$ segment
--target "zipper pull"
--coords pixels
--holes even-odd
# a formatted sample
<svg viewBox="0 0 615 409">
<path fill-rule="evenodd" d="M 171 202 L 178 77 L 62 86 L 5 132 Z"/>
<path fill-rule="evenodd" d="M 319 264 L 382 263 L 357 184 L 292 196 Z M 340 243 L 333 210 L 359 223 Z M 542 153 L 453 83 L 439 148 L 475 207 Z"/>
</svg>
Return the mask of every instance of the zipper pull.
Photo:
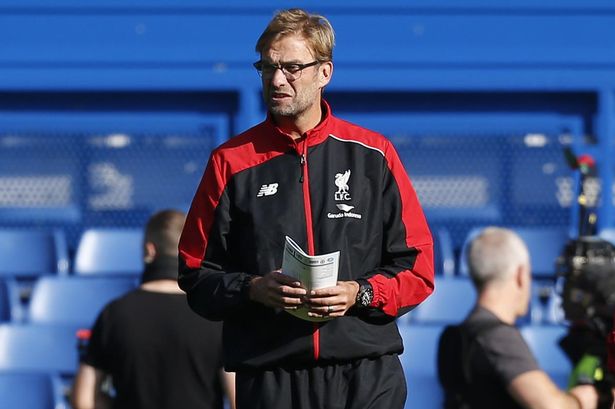
<svg viewBox="0 0 615 409">
<path fill-rule="evenodd" d="M 300 183 L 303 183 L 304 177 L 304 169 L 306 161 L 305 156 L 305 154 L 301 154 L 300 157 L 301 174 L 300 179 Z"/>
</svg>

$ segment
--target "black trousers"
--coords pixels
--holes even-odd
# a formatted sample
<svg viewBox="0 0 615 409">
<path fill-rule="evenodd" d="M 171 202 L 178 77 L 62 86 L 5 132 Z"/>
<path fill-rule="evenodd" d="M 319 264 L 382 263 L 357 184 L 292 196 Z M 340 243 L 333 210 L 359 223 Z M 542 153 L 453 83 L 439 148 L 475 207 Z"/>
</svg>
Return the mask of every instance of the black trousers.
<svg viewBox="0 0 615 409">
<path fill-rule="evenodd" d="M 387 355 L 376 359 L 362 359 L 348 363 L 312 367 L 307 369 L 285 369 L 279 368 L 263 371 L 236 371 L 236 397 L 237 409 L 403 409 L 407 392 L 405 379 L 398 355 Z"/>
</svg>

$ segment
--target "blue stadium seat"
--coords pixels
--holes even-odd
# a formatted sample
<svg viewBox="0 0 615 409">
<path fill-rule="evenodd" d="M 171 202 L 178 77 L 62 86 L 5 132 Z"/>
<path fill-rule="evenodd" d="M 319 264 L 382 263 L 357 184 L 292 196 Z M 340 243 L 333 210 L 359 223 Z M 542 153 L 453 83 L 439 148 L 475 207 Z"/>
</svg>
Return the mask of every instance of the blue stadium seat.
<svg viewBox="0 0 615 409">
<path fill-rule="evenodd" d="M 446 228 L 440 227 L 433 230 L 432 233 L 434 241 L 434 257 L 435 271 L 436 275 L 447 276 L 447 277 L 455 275 L 455 261 L 452 240 L 449 232 Z"/>
<path fill-rule="evenodd" d="M 444 324 L 461 322 L 468 314 L 471 310 L 476 300 L 476 292 L 469 277 L 436 277 L 435 292 L 410 313 L 410 319 L 413 323 L 430 324 Z"/>
<path fill-rule="evenodd" d="M 0 278 L 0 322 L 12 321 L 17 319 L 20 314 L 21 308 L 17 285 L 14 279 L 8 278 Z"/>
<path fill-rule="evenodd" d="M 86 328 L 90 328 L 102 308 L 110 301 L 135 288 L 136 280 L 130 277 L 43 277 L 39 279 L 34 287 L 26 321 L 31 323 L 58 324 L 65 324 L 78 325 Z"/>
<path fill-rule="evenodd" d="M 74 272 L 78 275 L 140 275 L 143 269 L 143 232 L 141 228 L 91 228 L 84 231 L 77 248 L 75 259 Z"/>
<path fill-rule="evenodd" d="M 11 317 L 11 296 L 6 281 L 0 279 L 0 322 L 10 321 Z"/>
<path fill-rule="evenodd" d="M 59 229 L 13 228 L 0 229 L 0 276 L 12 280 L 14 284 L 14 298 L 11 294 L 11 316 L 14 321 L 23 320 L 24 305 L 29 301 L 33 284 L 38 277 L 54 275 L 68 275 L 69 261 L 66 238 L 64 232 Z"/>
<path fill-rule="evenodd" d="M 0 371 L 0 407 L 14 409 L 52 409 L 61 407 L 57 396 L 55 392 L 54 384 L 52 376 L 46 373 L 28 372 L 8 372 Z"/>
<path fill-rule="evenodd" d="M 22 229 L 12 228 L 10 229 L 0 229 L 0 275 L 16 277 L 36 277 L 48 274 L 66 274 L 68 270 L 68 254 L 65 236 L 61 230 Z"/>
<path fill-rule="evenodd" d="M 0 370 L 42 371 L 65 376 L 74 376 L 78 363 L 76 332 L 77 326 L 20 324 L 5 323 L 0 325 Z"/>
<path fill-rule="evenodd" d="M 562 227 L 511 227 L 524 241 L 529 249 L 533 276 L 543 278 L 555 276 L 555 264 L 558 257 L 561 253 L 569 237 L 567 230 Z M 483 228 L 473 228 L 467 235 L 462 248 L 459 261 L 460 275 L 468 275 L 467 254 L 469 243 Z"/>
<path fill-rule="evenodd" d="M 615 245 L 615 228 L 603 228 L 599 233 L 599 237 L 610 242 Z"/>
<path fill-rule="evenodd" d="M 400 358 L 405 374 L 408 389 L 408 393 L 405 408 L 442 409 L 443 393 L 437 375 L 437 348 L 440 335 L 443 330 L 443 326 L 437 325 L 422 325 L 407 324 L 398 326 L 403 339 L 404 351 Z"/>
<path fill-rule="evenodd" d="M 567 389 L 568 378 L 572 370 L 570 362 L 557 343 L 566 333 L 567 327 L 560 325 L 528 325 L 521 328 L 521 333 L 530 347 L 536 358 L 540 366 L 560 388 Z"/>
<path fill-rule="evenodd" d="M 532 290 L 529 315 L 524 322 L 526 324 L 562 325 L 566 321 L 562 305 L 562 298 L 556 289 L 555 285 L 551 282 L 543 282 L 535 280 L 532 284 Z"/>
</svg>

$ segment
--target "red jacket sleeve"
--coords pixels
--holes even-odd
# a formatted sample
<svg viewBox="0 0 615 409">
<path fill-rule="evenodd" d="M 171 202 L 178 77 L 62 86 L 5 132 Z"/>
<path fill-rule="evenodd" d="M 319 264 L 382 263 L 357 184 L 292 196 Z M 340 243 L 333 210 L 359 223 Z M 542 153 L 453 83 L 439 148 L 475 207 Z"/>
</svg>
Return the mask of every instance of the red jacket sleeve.
<svg viewBox="0 0 615 409">
<path fill-rule="evenodd" d="M 244 272 L 228 271 L 228 255 L 226 238 L 229 230 L 229 201 L 226 189 L 226 185 L 230 176 L 230 171 L 226 171 L 219 166 L 215 152 L 211 157 L 190 208 L 179 243 L 179 285 L 187 294 L 188 303 L 194 311 L 211 320 L 221 320 L 229 313 L 235 311 L 246 304 L 247 298 L 243 292 L 252 276 Z"/>
<path fill-rule="evenodd" d="M 379 268 L 368 273 L 366 278 L 373 287 L 374 295 L 371 306 L 376 308 L 376 315 L 380 312 L 390 317 L 400 316 L 426 299 L 434 290 L 433 240 L 423 212 L 409 178 L 393 146 L 389 144 L 385 154 L 388 170 L 385 170 L 384 196 L 385 210 L 383 223 L 385 228 L 384 236 L 382 264 Z"/>
</svg>

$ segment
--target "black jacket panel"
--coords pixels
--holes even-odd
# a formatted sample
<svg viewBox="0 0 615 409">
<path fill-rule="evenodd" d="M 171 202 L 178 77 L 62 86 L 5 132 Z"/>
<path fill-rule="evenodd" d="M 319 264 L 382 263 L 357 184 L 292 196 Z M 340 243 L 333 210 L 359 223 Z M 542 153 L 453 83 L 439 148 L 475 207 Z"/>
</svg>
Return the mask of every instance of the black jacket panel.
<svg viewBox="0 0 615 409">
<path fill-rule="evenodd" d="M 187 293 L 191 307 L 206 318 L 224 320 L 225 365 L 230 370 L 252 367 L 311 365 L 318 361 L 341 361 L 401 352 L 403 347 L 394 319 L 421 302 L 433 291 L 433 264 L 432 239 L 414 190 L 392 145 L 383 136 L 332 117 L 325 102 L 326 119 L 297 143 L 277 128 L 269 119 L 219 147 L 213 153 L 192 204 L 180 242 L 180 285 Z M 340 250 L 339 280 L 367 279 L 374 289 L 374 299 L 370 308 L 360 312 L 353 309 L 345 316 L 318 325 L 250 301 L 242 291 L 247 280 L 280 268 L 286 234 L 313 255 Z"/>
</svg>

